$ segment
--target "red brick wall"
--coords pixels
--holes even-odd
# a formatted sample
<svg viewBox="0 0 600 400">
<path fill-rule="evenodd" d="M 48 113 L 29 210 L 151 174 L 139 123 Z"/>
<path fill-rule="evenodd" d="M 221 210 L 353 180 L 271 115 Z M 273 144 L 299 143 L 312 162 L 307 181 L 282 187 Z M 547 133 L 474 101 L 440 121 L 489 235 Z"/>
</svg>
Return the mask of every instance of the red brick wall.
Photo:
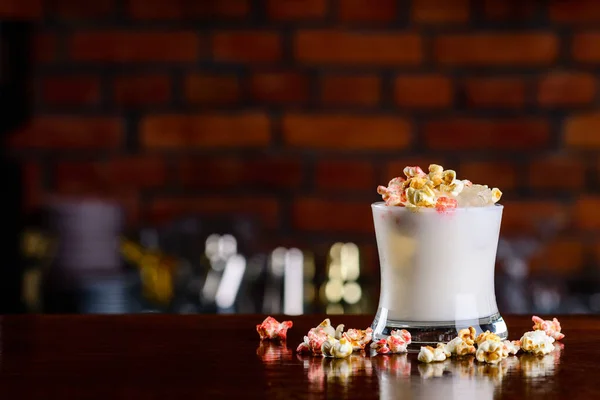
<svg viewBox="0 0 600 400">
<path fill-rule="evenodd" d="M 405 164 L 439 162 L 467 178 L 503 188 L 505 209 L 504 234 L 536 234 L 538 223 L 548 218 L 562 222 L 563 230 L 536 265 L 569 272 L 597 262 L 600 225 L 598 73 L 600 59 L 600 2 L 594 0 L 259 0 L 99 0 L 88 2 L 75 0 L 33 1 L 3 1 L 0 14 L 37 17 L 34 51 L 35 117 L 28 126 L 15 134 L 10 144 L 25 166 L 29 207 L 39 204 L 47 194 L 107 194 L 123 200 L 130 212 L 130 222 L 159 221 L 189 212 L 224 213 L 243 210 L 261 217 L 273 244 L 325 245 L 337 240 L 356 240 L 372 253 L 374 242 L 369 204 L 378 198 L 374 187 L 399 174 Z"/>
</svg>

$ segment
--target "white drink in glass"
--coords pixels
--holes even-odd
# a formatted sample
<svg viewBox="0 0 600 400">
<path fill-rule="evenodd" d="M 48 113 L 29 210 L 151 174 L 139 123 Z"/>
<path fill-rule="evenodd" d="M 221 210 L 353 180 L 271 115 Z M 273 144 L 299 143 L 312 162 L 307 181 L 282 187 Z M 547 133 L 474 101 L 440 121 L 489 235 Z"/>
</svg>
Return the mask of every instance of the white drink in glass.
<svg viewBox="0 0 600 400">
<path fill-rule="evenodd" d="M 373 325 L 375 337 L 385 337 L 391 328 L 406 328 L 415 336 L 411 328 L 425 329 L 450 327 L 454 326 L 458 329 L 469 325 L 486 327 L 502 336 L 507 336 L 506 326 L 498 313 L 494 285 L 494 271 L 503 207 L 499 205 L 459 208 L 445 212 L 439 212 L 433 208 L 410 209 L 406 207 L 388 206 L 381 202 L 372 205 L 377 244 L 380 258 L 381 288 L 378 313 Z M 420 340 L 418 336 L 413 339 L 414 343 L 421 342 L 449 341 L 449 335 L 440 331 L 436 337 Z M 484 326 L 487 320 L 491 326 Z"/>
</svg>

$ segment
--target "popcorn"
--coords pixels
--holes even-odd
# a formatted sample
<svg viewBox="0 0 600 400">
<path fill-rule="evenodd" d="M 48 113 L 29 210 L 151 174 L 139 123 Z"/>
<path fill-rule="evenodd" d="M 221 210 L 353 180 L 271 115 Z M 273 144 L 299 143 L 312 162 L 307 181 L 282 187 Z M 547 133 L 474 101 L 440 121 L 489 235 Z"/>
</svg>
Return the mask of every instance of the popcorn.
<svg viewBox="0 0 600 400">
<path fill-rule="evenodd" d="M 469 344 L 464 340 L 460 337 L 456 337 L 447 344 L 446 345 L 446 350 L 452 355 L 462 357 L 462 356 L 471 355 L 476 353 L 476 349 L 473 345 L 473 341 L 471 339 L 471 344 Z"/>
<path fill-rule="evenodd" d="M 403 353 L 407 352 L 407 347 L 411 342 L 411 334 L 407 330 L 401 329 L 403 330 L 392 330 L 391 335 L 386 339 L 382 339 L 378 341 L 371 344 L 371 348 L 375 350 L 377 354 Z"/>
<path fill-rule="evenodd" d="M 456 209 L 458 204 L 456 200 L 448 197 L 443 196 L 438 198 L 435 207 L 438 212 L 443 213 Z"/>
<path fill-rule="evenodd" d="M 478 347 L 484 342 L 489 340 L 497 342 L 501 342 L 501 338 L 497 335 L 493 333 L 488 330 L 488 331 L 480 333 L 475 340 L 476 343 Z"/>
<path fill-rule="evenodd" d="M 346 332 L 341 335 L 352 345 L 354 351 L 359 351 L 364 349 L 366 345 L 370 342 L 372 338 L 372 334 L 373 330 L 370 327 L 365 330 L 354 329 L 350 329 Z"/>
<path fill-rule="evenodd" d="M 446 349 L 446 345 L 442 343 L 438 343 L 436 348 L 429 346 L 425 346 L 421 347 L 417 358 L 421 362 L 426 363 L 437 362 L 447 360 L 445 359 L 451 355 Z"/>
<path fill-rule="evenodd" d="M 287 330 L 293 326 L 293 323 L 290 321 L 284 321 L 280 323 L 272 317 L 268 316 L 262 323 L 256 326 L 256 329 L 259 335 L 261 340 L 276 340 L 285 341 L 287 337 Z"/>
<path fill-rule="evenodd" d="M 339 325 L 336 330 L 332 326 L 329 319 L 327 318 L 316 327 L 309 330 L 308 334 L 304 337 L 304 341 L 298 346 L 296 351 L 299 353 L 311 353 L 314 355 L 321 355 L 321 348 L 324 342 L 331 336 L 337 339 L 341 338 L 341 332 L 345 325 Z"/>
<path fill-rule="evenodd" d="M 470 326 L 469 328 L 461 329 L 458 333 L 458 337 L 462 339 L 467 345 L 472 345 L 474 344 L 476 331 L 474 327 Z"/>
<path fill-rule="evenodd" d="M 508 355 L 516 355 L 521 348 L 521 342 L 517 340 L 513 341 L 507 340 L 502 341 L 503 347 L 503 358 L 508 357 Z"/>
<path fill-rule="evenodd" d="M 370 347 L 378 354 L 387 354 L 391 353 L 391 349 L 389 347 L 385 338 L 383 338 L 375 342 L 371 343 Z"/>
<path fill-rule="evenodd" d="M 497 188 L 493 188 L 491 192 L 492 196 L 492 201 L 495 203 L 499 201 L 503 193 Z"/>
<path fill-rule="evenodd" d="M 427 186 L 423 186 L 422 188 L 409 187 L 406 192 L 407 198 L 407 206 L 420 207 L 432 207 L 436 205 L 435 192 L 431 188 Z"/>
<path fill-rule="evenodd" d="M 504 358 L 503 353 L 504 346 L 502 342 L 494 340 L 494 338 L 491 338 L 479 343 L 476 353 L 476 358 L 479 362 L 483 362 L 491 364 L 497 364 Z"/>
<path fill-rule="evenodd" d="M 561 326 L 558 320 L 554 317 L 552 321 L 548 320 L 544 320 L 537 316 L 533 316 L 532 320 L 534 323 L 533 330 L 540 330 L 545 332 L 549 336 L 556 340 L 562 340 L 565 336 L 561 331 Z"/>
<path fill-rule="evenodd" d="M 409 178 L 418 177 L 425 177 L 426 175 L 423 171 L 419 166 L 406 166 L 403 171 L 405 175 Z"/>
<path fill-rule="evenodd" d="M 339 340 L 332 336 L 328 336 L 327 341 L 323 342 L 321 348 L 321 352 L 325 357 L 340 358 L 345 358 L 352 354 L 353 350 L 352 344 L 344 338 L 339 339 Z"/>
<path fill-rule="evenodd" d="M 441 213 L 451 211 L 458 207 L 464 207 L 487 206 L 492 205 L 500 200 L 502 193 L 498 188 L 491 189 L 484 185 L 474 185 L 470 180 L 459 180 L 455 170 L 444 170 L 442 166 L 435 164 L 430 164 L 427 175 L 419 166 L 406 166 L 403 171 L 407 179 L 400 177 L 392 178 L 387 186 L 378 186 L 377 191 L 381 196 L 386 205 L 408 207 L 412 209 L 425 208 L 434 208 Z"/>
<path fill-rule="evenodd" d="M 544 355 L 549 353 L 554 350 L 554 344 L 553 346 L 554 338 L 546 334 L 543 330 L 533 330 L 535 331 L 526 332 L 520 340 L 521 342 L 521 347 L 523 351 L 535 354 L 536 355 Z"/>
</svg>

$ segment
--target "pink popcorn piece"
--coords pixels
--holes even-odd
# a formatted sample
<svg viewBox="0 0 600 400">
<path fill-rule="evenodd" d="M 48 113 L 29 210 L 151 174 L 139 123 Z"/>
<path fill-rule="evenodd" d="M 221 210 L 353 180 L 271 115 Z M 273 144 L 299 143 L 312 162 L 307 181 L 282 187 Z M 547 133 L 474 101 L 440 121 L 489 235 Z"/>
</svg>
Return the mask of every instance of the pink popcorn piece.
<svg viewBox="0 0 600 400">
<path fill-rule="evenodd" d="M 374 349 L 377 354 L 387 354 L 391 353 L 391 349 L 389 347 L 386 339 L 380 339 L 380 340 L 371 344 L 371 348 Z"/>
<path fill-rule="evenodd" d="M 262 323 L 256 326 L 256 329 L 259 335 L 261 340 L 268 340 L 285 341 L 287 337 L 287 330 L 293 326 L 292 321 L 288 321 L 278 322 L 274 317 L 268 316 Z"/>
<path fill-rule="evenodd" d="M 557 318 L 553 318 L 553 320 L 544 320 L 537 316 L 533 316 L 532 320 L 534 324 L 533 326 L 533 330 L 541 330 L 545 332 L 549 336 L 557 340 L 562 340 L 565 336 L 561 331 L 561 326 Z"/>
<path fill-rule="evenodd" d="M 411 342 L 411 334 L 407 330 L 401 329 L 403 330 L 392 330 L 390 336 L 384 339 L 380 339 L 380 340 L 371 344 L 371 348 L 374 349 L 377 354 L 391 354 L 404 353 L 407 351 L 407 347 Z"/>
<path fill-rule="evenodd" d="M 341 335 L 345 337 L 348 342 L 353 346 L 353 350 L 356 351 L 364 350 L 365 346 L 372 340 L 372 334 L 373 330 L 370 327 L 365 330 L 355 329 L 349 329 Z"/>
<path fill-rule="evenodd" d="M 456 209 L 458 204 L 457 200 L 447 197 L 443 196 L 438 198 L 436 203 L 435 206 L 437 212 L 440 213 L 447 213 L 452 211 Z"/>
</svg>

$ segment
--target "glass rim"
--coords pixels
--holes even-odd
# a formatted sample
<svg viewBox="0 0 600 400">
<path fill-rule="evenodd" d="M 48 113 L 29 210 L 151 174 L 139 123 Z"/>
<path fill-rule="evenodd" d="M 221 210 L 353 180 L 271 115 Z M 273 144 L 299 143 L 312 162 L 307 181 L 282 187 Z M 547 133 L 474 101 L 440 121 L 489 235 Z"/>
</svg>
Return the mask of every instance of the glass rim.
<svg viewBox="0 0 600 400">
<path fill-rule="evenodd" d="M 480 207 L 458 207 L 452 210 L 453 212 L 460 211 L 469 211 L 480 210 L 480 212 L 487 211 L 497 210 L 501 210 L 505 207 L 501 204 L 496 203 L 488 206 Z M 389 206 L 384 204 L 386 203 L 382 201 L 378 201 L 371 204 L 372 209 L 398 209 L 409 210 L 409 208 L 400 206 Z M 435 208 L 422 207 L 418 207 L 416 210 L 419 212 L 438 212 Z"/>
</svg>

